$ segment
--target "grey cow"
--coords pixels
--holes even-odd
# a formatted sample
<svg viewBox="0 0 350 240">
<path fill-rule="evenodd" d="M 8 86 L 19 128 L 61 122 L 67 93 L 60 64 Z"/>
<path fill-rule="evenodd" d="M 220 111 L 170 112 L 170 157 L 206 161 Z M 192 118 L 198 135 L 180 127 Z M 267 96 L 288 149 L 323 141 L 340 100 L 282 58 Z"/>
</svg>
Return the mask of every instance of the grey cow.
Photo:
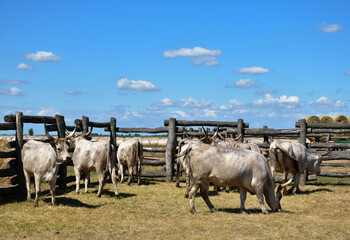
<svg viewBox="0 0 350 240">
<path fill-rule="evenodd" d="M 34 140 L 30 140 L 24 144 L 21 152 L 22 156 L 23 165 L 23 169 L 26 181 L 27 195 L 27 200 L 31 200 L 30 191 L 30 177 L 34 176 L 35 191 L 35 195 L 34 206 L 38 207 L 38 201 L 40 190 L 40 183 L 42 180 L 46 181 L 50 184 L 51 202 L 53 206 L 56 205 L 55 194 L 55 190 L 58 171 L 59 165 L 71 159 L 68 151 L 69 147 L 67 141 L 75 132 L 65 138 L 55 138 L 49 135 L 45 124 L 45 132 L 50 142 L 46 143 L 39 141 Z"/>
<path fill-rule="evenodd" d="M 200 194 L 212 212 L 216 210 L 209 199 L 208 192 L 210 182 L 213 182 L 215 185 L 225 187 L 234 186 L 238 186 L 240 190 L 241 210 L 245 212 L 245 205 L 246 193 L 256 194 L 263 213 L 268 213 L 264 203 L 264 196 L 267 203 L 273 211 L 277 211 L 281 210 L 280 200 L 282 196 L 281 190 L 287 186 L 291 181 L 281 185 L 275 186 L 274 180 L 271 174 L 266 160 L 264 156 L 256 152 L 243 149 L 220 148 L 200 143 L 189 143 L 181 149 L 177 156 L 180 160 L 185 168 L 191 174 L 191 189 L 189 193 L 190 203 L 190 212 L 196 213 L 194 204 L 195 194 L 200 187 Z"/>
<path fill-rule="evenodd" d="M 115 197 L 119 197 L 119 194 L 117 186 L 116 173 L 116 163 L 115 152 L 114 148 L 111 144 L 103 142 L 97 141 L 90 141 L 86 139 L 92 132 L 92 127 L 89 132 L 84 134 L 78 134 L 74 136 L 74 142 L 73 144 L 75 147 L 73 155 L 73 160 L 74 168 L 76 179 L 76 193 L 79 193 L 80 187 L 80 173 L 83 172 L 85 173 L 85 192 L 89 191 L 88 190 L 88 182 L 90 171 L 96 171 L 99 182 L 99 187 L 97 197 L 101 197 L 102 190 L 109 172 L 111 176 L 112 181 L 114 185 L 115 193 Z"/>
<path fill-rule="evenodd" d="M 128 140 L 123 142 L 119 145 L 117 153 L 119 171 L 118 171 L 120 178 L 120 182 L 122 183 L 124 179 L 124 176 L 126 168 L 128 168 L 129 177 L 128 180 L 128 185 L 130 185 L 132 181 L 133 173 L 133 167 L 136 166 L 136 170 L 138 178 L 138 185 L 140 185 L 141 177 L 141 165 L 143 161 L 143 146 L 139 140 L 137 139 L 130 139 Z"/>
<path fill-rule="evenodd" d="M 292 187 L 288 190 L 288 193 L 292 193 L 295 187 L 297 193 L 300 193 L 299 183 L 301 174 L 306 170 L 312 173 L 319 174 L 321 161 L 319 156 L 314 155 L 304 146 L 302 144 L 288 141 L 283 141 L 275 140 L 270 144 L 269 155 L 269 163 L 272 175 L 275 176 L 276 170 L 282 171 L 284 175 L 282 180 L 285 182 L 289 173 L 293 174 L 294 183 Z M 287 193 L 287 190 L 285 189 L 284 193 Z"/>
</svg>

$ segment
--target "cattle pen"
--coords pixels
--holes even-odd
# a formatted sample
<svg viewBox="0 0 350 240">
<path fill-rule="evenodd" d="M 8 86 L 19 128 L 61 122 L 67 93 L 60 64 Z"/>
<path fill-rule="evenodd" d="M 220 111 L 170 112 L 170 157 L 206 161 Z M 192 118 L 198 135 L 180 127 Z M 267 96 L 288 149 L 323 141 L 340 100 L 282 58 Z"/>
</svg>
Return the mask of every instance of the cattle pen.
<svg viewBox="0 0 350 240">
<path fill-rule="evenodd" d="M 22 111 L 14 114 L 4 116 L 5 123 L 0 123 L 0 131 L 15 130 L 15 140 L 8 143 L 8 148 L 14 150 L 6 151 L 0 151 L 0 158 L 12 158 L 5 169 L 0 169 L 0 177 L 16 176 L 11 182 L 16 186 L 4 189 L 0 189 L 0 192 L 16 191 L 21 194 L 25 193 L 25 182 L 22 168 L 21 153 L 21 149 L 24 143 L 23 124 L 27 123 L 42 124 L 48 124 L 46 129 L 50 132 L 57 132 L 57 137 L 64 137 L 66 129 L 70 131 L 76 128 L 77 132 L 87 133 L 91 127 L 104 129 L 110 135 L 109 139 L 110 143 L 117 147 L 118 143 L 123 140 L 116 135 L 122 133 L 164 134 L 165 139 L 167 137 L 166 146 L 152 146 L 151 144 L 144 147 L 145 155 L 143 165 L 158 166 L 162 168 L 154 172 L 143 172 L 142 177 L 164 177 L 166 182 L 172 182 L 175 175 L 175 169 L 174 164 L 177 144 L 179 139 L 184 137 L 199 138 L 206 136 L 212 136 L 217 131 L 228 137 L 237 136 L 242 136 L 237 140 L 242 142 L 248 139 L 255 138 L 259 138 L 263 139 L 257 144 L 262 148 L 268 149 L 270 142 L 274 139 L 289 139 L 297 141 L 304 145 L 314 153 L 328 153 L 323 159 L 322 167 L 337 167 L 350 168 L 349 161 L 333 162 L 339 160 L 350 160 L 350 143 L 346 142 L 337 142 L 336 140 L 347 139 L 342 135 L 350 133 L 350 123 L 308 123 L 304 118 L 295 123 L 295 129 L 273 129 L 266 126 L 262 128 L 249 128 L 249 124 L 240 119 L 231 122 L 227 121 L 196 121 L 178 120 L 174 118 L 164 120 L 163 126 L 155 128 L 130 128 L 117 126 L 117 118 L 111 117 L 109 122 L 96 122 L 90 121 L 89 117 L 82 116 L 82 119 L 76 119 L 73 126 L 69 126 L 65 124 L 64 116 L 60 115 L 50 116 L 33 116 L 23 115 Z M 61 189 L 65 189 L 67 182 L 67 164 L 60 165 L 58 184 Z M 320 176 L 337 177 L 350 177 L 350 172 L 333 172 L 322 169 Z M 305 173 L 304 181 L 314 179 Z M 310 142 L 311 137 L 317 140 L 315 142 Z M 326 139 L 326 142 L 320 142 L 320 139 Z M 195 130 L 193 127 L 199 127 Z"/>
</svg>

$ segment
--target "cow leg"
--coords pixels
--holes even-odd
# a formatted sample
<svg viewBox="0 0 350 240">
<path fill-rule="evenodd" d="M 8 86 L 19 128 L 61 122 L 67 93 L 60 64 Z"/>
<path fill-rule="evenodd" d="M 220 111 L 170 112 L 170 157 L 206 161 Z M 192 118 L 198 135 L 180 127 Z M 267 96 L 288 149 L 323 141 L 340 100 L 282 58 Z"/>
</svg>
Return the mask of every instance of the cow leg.
<svg viewBox="0 0 350 240">
<path fill-rule="evenodd" d="M 88 171 L 89 172 L 85 172 L 85 177 L 84 181 L 85 185 L 85 193 L 89 192 L 88 191 L 88 185 L 90 177 L 90 172 Z"/>
<path fill-rule="evenodd" d="M 299 187 L 298 186 L 299 185 L 300 177 L 301 176 L 300 172 L 295 172 L 297 173 L 293 174 L 294 183 L 293 185 L 288 191 L 289 194 L 292 194 L 295 187 L 296 189 L 296 186 L 298 190 Z M 296 193 L 300 193 L 300 189 L 299 188 L 299 192 L 297 191 L 298 192 Z"/>
<path fill-rule="evenodd" d="M 51 200 L 52 206 L 56 206 L 55 192 L 56 184 L 56 180 L 57 179 L 53 180 L 50 182 L 50 186 Z"/>
<path fill-rule="evenodd" d="M 186 189 L 185 198 L 188 198 L 189 197 L 189 193 L 193 185 L 193 181 L 191 181 L 191 178 L 190 171 L 186 169 Z"/>
<path fill-rule="evenodd" d="M 288 176 L 288 172 L 286 171 L 284 171 L 283 174 L 284 175 L 282 181 L 282 183 L 286 183 L 287 181 Z M 283 190 L 283 195 L 289 194 L 288 193 L 287 188 L 286 186 Z"/>
<path fill-rule="evenodd" d="M 128 166 L 129 177 L 128 180 L 127 184 L 130 185 L 132 181 L 133 175 L 133 167 L 132 166 Z"/>
<path fill-rule="evenodd" d="M 137 162 L 136 168 L 137 167 L 138 181 L 138 185 L 140 185 L 141 179 L 141 170 L 142 172 L 141 166 L 141 162 Z"/>
<path fill-rule="evenodd" d="M 180 174 L 181 169 L 182 171 L 181 166 L 179 162 L 178 160 L 176 166 L 177 167 L 176 170 L 176 187 L 180 188 L 179 180 Z"/>
<path fill-rule="evenodd" d="M 36 175 L 34 175 L 35 185 L 35 195 L 34 206 L 37 207 L 39 206 L 38 202 L 39 198 L 40 188 L 40 177 Z"/>
<path fill-rule="evenodd" d="M 113 185 L 114 185 L 115 192 L 115 196 L 116 198 L 120 198 L 120 195 L 118 191 L 117 184 L 117 180 L 116 173 L 115 164 L 112 164 L 111 162 L 112 167 L 111 165 L 109 172 L 110 171 L 111 176 Z"/>
<path fill-rule="evenodd" d="M 240 210 L 242 212 L 246 212 L 245 206 L 245 202 L 247 194 L 247 191 L 243 190 L 244 189 L 239 188 L 240 198 L 241 203 Z"/>
<path fill-rule="evenodd" d="M 102 171 L 102 169 L 96 169 L 97 177 L 98 175 L 99 184 L 99 188 L 98 190 L 97 197 L 101 197 L 102 190 L 104 183 L 104 178 L 103 174 L 104 175 Z"/>
<path fill-rule="evenodd" d="M 260 189 L 256 192 L 257 197 L 261 207 L 262 211 L 262 213 L 267 214 L 268 214 L 268 212 L 265 206 L 264 201 L 263 193 L 263 189 L 262 188 Z"/>
<path fill-rule="evenodd" d="M 31 201 L 31 197 L 30 184 L 30 176 L 28 172 L 24 170 L 24 172 L 23 170 L 25 176 L 26 182 L 27 196 L 27 200 L 30 201 Z"/>
<path fill-rule="evenodd" d="M 193 184 L 189 193 L 190 203 L 190 211 L 192 214 L 196 214 L 195 207 L 195 195 L 198 190 L 200 186 L 198 183 L 194 183 L 196 184 Z"/>
<path fill-rule="evenodd" d="M 80 186 L 80 171 L 76 168 L 74 168 L 75 175 L 76 179 L 76 193 L 79 194 Z"/>
<path fill-rule="evenodd" d="M 215 212 L 216 210 L 212 204 L 209 198 L 208 189 L 209 191 L 209 183 L 202 183 L 200 186 L 200 193 L 204 201 L 205 201 L 211 212 Z"/>
<path fill-rule="evenodd" d="M 118 173 L 119 175 L 120 183 L 123 183 L 125 171 L 124 166 L 121 164 L 119 164 L 119 169 Z"/>
</svg>

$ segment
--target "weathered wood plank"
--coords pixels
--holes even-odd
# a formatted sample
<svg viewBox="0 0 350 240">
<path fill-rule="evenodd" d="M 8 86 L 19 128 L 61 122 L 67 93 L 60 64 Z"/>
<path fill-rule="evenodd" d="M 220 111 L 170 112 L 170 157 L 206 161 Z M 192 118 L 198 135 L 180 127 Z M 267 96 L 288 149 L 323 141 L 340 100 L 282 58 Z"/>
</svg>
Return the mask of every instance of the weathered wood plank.
<svg viewBox="0 0 350 240">
<path fill-rule="evenodd" d="M 327 160 L 350 160 L 350 152 L 346 151 L 333 151 L 328 154 L 322 157 L 322 161 Z"/>
<path fill-rule="evenodd" d="M 334 163 L 322 162 L 321 165 L 323 167 L 350 167 L 350 162 L 348 163 Z"/>
<path fill-rule="evenodd" d="M 49 124 L 54 124 L 56 123 L 56 119 L 55 117 L 47 116 L 37 116 L 23 115 L 22 120 L 23 118 L 23 123 L 45 123 L 45 122 Z M 16 122 L 16 115 L 12 114 L 4 116 L 4 121 L 7 122 Z"/>
<path fill-rule="evenodd" d="M 142 165 L 157 166 L 164 166 L 165 164 L 165 159 L 158 160 L 146 159 L 145 160 L 145 156 L 142 164 Z"/>
<path fill-rule="evenodd" d="M 221 127 L 236 127 L 238 126 L 238 122 L 234 122 L 216 121 L 194 121 L 180 120 L 176 120 L 176 126 L 213 126 L 215 127 L 219 125 Z M 164 126 L 168 126 L 169 124 L 169 120 L 167 119 L 168 120 L 164 120 Z M 244 123 L 244 127 L 248 129 L 249 125 L 248 123 Z"/>
<path fill-rule="evenodd" d="M 167 127 L 148 128 L 125 128 L 117 127 L 116 130 L 117 132 L 122 133 L 167 133 L 168 131 Z"/>
<path fill-rule="evenodd" d="M 7 169 L 0 169 L 0 177 L 5 177 L 17 175 L 17 171 L 15 169 L 9 168 L 5 168 Z"/>
<path fill-rule="evenodd" d="M 307 123 L 307 127 L 310 128 L 321 128 L 338 129 L 350 129 L 350 124 L 346 123 Z M 295 125 L 295 127 L 300 127 L 300 122 L 296 122 Z"/>
<path fill-rule="evenodd" d="M 0 130 L 16 130 L 16 124 L 14 123 L 0 123 Z"/>
<path fill-rule="evenodd" d="M 148 152 L 166 152 L 166 148 L 162 147 L 143 147 L 143 151 Z"/>
<path fill-rule="evenodd" d="M 331 177 L 341 178 L 350 177 L 350 171 L 348 172 L 334 172 L 321 169 L 321 173 L 318 175 L 322 176 Z"/>
<path fill-rule="evenodd" d="M 16 151 L 0 151 L 0 158 L 16 158 L 17 154 L 16 156 Z"/>
<path fill-rule="evenodd" d="M 350 143 L 309 143 L 308 146 L 310 148 L 331 148 L 346 149 L 350 149 Z"/>
</svg>

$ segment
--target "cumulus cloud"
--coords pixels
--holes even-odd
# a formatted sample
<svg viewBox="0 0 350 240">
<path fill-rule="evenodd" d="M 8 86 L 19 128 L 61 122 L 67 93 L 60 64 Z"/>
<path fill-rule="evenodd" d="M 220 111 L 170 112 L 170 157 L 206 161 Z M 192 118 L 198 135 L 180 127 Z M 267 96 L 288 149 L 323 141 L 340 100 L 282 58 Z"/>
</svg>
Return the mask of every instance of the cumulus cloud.
<svg viewBox="0 0 350 240">
<path fill-rule="evenodd" d="M 25 56 L 27 60 L 35 62 L 59 62 L 62 60 L 60 56 L 51 52 L 42 51 L 38 51 L 35 53 L 26 54 L 26 56 Z"/>
<path fill-rule="evenodd" d="M 172 107 L 176 106 L 176 102 L 168 98 L 164 98 L 159 101 L 154 102 L 148 109 L 151 110 L 159 110 L 163 109 L 167 107 Z"/>
<path fill-rule="evenodd" d="M 68 95 L 80 95 L 83 93 L 81 91 L 69 90 L 67 90 L 66 93 Z"/>
<path fill-rule="evenodd" d="M 239 88 L 255 88 L 256 86 L 255 82 L 251 80 L 249 78 L 247 79 L 241 79 L 237 81 L 234 83 L 234 87 Z"/>
<path fill-rule="evenodd" d="M 11 87 L 9 90 L 5 89 L 0 89 L 0 94 L 8 96 L 22 96 L 26 94 L 23 91 L 16 87 Z"/>
<path fill-rule="evenodd" d="M 213 50 L 207 49 L 200 47 L 196 47 L 192 48 L 183 48 L 176 50 L 172 50 L 164 51 L 163 53 L 163 57 L 170 58 L 185 57 L 189 57 L 193 58 L 191 60 L 194 65 L 198 65 L 202 64 L 206 66 L 212 66 L 219 65 L 219 63 L 216 57 L 221 55 L 222 54 L 220 50 Z"/>
<path fill-rule="evenodd" d="M 288 96 L 284 95 L 279 98 L 275 98 L 269 94 L 265 94 L 265 98 L 263 99 L 259 99 L 254 101 L 253 104 L 254 106 L 264 108 L 268 107 L 277 108 L 282 108 L 293 109 L 302 106 L 298 97 L 296 96 L 292 96 L 286 97 Z"/>
<path fill-rule="evenodd" d="M 52 107 L 46 108 L 48 107 L 42 107 L 40 108 L 41 110 L 36 114 L 39 116 L 49 116 L 59 114 L 59 112 L 53 108 Z"/>
<path fill-rule="evenodd" d="M 34 67 L 29 65 L 25 63 L 21 63 L 16 66 L 15 67 L 16 69 L 27 70 L 34 70 Z"/>
<path fill-rule="evenodd" d="M 170 112 L 172 113 L 174 117 L 178 117 L 179 116 L 185 118 L 189 117 L 190 116 L 186 113 L 182 111 L 172 111 L 174 112 Z"/>
<path fill-rule="evenodd" d="M 189 98 L 182 98 L 179 102 L 179 107 L 183 108 L 187 108 L 204 109 L 210 107 L 213 105 L 212 101 L 204 99 L 198 100 L 195 99 L 191 97 L 187 97 Z"/>
<path fill-rule="evenodd" d="M 274 88 L 270 88 L 268 89 L 258 89 L 255 93 L 255 94 L 260 95 L 264 95 L 270 93 L 276 93 L 277 91 L 278 90 Z"/>
<path fill-rule="evenodd" d="M 9 80 L 4 80 L 0 81 L 0 84 L 9 85 L 15 85 L 24 84 L 28 84 L 29 82 L 30 81 L 23 80 L 19 80 L 7 79 Z"/>
<path fill-rule="evenodd" d="M 337 23 L 335 24 L 330 24 L 323 23 L 319 24 L 316 24 L 316 26 L 318 26 L 320 31 L 326 32 L 329 33 L 334 33 L 340 31 L 342 29 L 342 25 Z"/>
<path fill-rule="evenodd" d="M 270 72 L 270 70 L 266 68 L 255 66 L 250 67 L 238 68 L 236 70 L 237 73 L 248 74 L 266 74 Z"/>
<path fill-rule="evenodd" d="M 310 103 L 309 103 L 311 107 L 320 108 L 344 108 L 346 104 L 338 100 L 337 101 L 324 96 L 322 97 L 321 97 L 315 101 L 310 101 Z"/>
<path fill-rule="evenodd" d="M 116 85 L 118 89 L 128 90 L 143 91 L 160 91 L 160 90 L 157 86 L 150 82 L 142 80 L 134 81 L 136 80 L 129 80 L 126 78 L 120 78 L 116 84 Z"/>
<path fill-rule="evenodd" d="M 244 105 L 244 103 L 238 101 L 238 100 L 237 100 L 234 99 L 230 100 L 228 105 L 224 105 L 220 106 L 220 110 L 229 110 L 238 108 Z"/>
</svg>

